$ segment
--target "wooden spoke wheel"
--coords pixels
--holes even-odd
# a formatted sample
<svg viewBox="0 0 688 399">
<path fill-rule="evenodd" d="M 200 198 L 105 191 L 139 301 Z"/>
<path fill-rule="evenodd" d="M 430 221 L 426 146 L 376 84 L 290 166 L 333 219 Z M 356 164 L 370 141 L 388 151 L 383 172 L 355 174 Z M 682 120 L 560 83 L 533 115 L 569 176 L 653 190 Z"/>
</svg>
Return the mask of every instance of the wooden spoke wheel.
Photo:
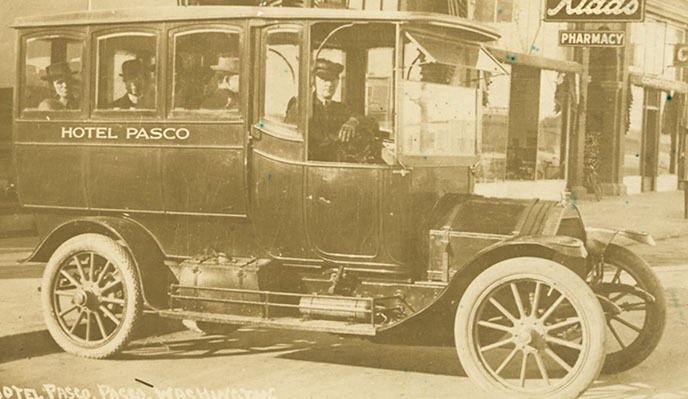
<svg viewBox="0 0 688 399">
<path fill-rule="evenodd" d="M 497 397 L 536 398 L 577 398 L 598 376 L 604 360 L 605 325 L 603 312 L 599 302 L 586 282 L 564 266 L 548 260 L 533 258 L 515 258 L 496 264 L 482 273 L 469 285 L 458 306 L 455 321 L 455 344 L 462 365 L 469 377 L 484 389 Z"/>
<path fill-rule="evenodd" d="M 664 330 L 666 319 L 666 302 L 662 286 L 656 275 L 645 261 L 628 249 L 615 245 L 610 245 L 605 254 L 602 274 L 589 276 L 588 280 L 594 292 L 601 297 L 608 331 L 606 348 L 607 354 L 602 373 L 617 373 L 634 367 L 646 359 L 658 345 Z"/>
<path fill-rule="evenodd" d="M 126 250 L 110 238 L 96 234 L 83 234 L 65 241 L 54 253 L 47 264 L 42 281 L 42 303 L 47 327 L 54 340 L 67 352 L 90 358 L 104 358 L 119 352 L 129 340 L 141 316 L 143 304 L 138 276 L 133 262 Z"/>
</svg>

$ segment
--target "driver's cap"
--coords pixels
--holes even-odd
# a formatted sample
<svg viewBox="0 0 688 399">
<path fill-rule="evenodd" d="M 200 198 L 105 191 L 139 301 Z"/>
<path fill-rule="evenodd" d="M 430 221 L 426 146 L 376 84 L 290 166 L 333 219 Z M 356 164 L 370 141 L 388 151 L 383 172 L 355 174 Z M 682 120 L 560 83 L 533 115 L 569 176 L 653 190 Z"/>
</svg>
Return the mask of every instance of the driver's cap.
<svg viewBox="0 0 688 399">
<path fill-rule="evenodd" d="M 314 74 L 322 79 L 327 80 L 333 80 L 337 79 L 344 69 L 344 66 L 341 64 L 333 62 L 322 58 L 317 59 L 313 68 Z"/>
</svg>

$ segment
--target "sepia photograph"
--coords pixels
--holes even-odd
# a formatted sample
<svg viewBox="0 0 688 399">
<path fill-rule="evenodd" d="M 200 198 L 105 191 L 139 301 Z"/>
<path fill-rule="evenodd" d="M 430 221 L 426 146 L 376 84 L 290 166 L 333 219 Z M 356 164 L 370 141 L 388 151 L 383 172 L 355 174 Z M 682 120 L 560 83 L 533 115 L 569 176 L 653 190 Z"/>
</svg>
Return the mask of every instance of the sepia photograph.
<svg viewBox="0 0 688 399">
<path fill-rule="evenodd" d="M 371 398 L 688 399 L 688 48 L 688 0 L 0 0 L 0 399 L 338 399 Z"/>
</svg>

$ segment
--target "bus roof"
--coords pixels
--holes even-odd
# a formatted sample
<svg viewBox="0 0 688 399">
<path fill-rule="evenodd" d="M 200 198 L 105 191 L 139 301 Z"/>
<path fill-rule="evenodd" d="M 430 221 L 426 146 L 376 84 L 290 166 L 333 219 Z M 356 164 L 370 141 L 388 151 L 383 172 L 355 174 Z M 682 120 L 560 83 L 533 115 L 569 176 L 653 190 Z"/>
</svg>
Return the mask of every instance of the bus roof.
<svg viewBox="0 0 688 399">
<path fill-rule="evenodd" d="M 478 41 L 491 41 L 499 38 L 499 34 L 491 27 L 459 17 L 442 14 L 418 12 L 379 11 L 320 8 L 258 7 L 224 6 L 175 6 L 171 7 L 159 6 L 121 9 L 86 11 L 22 17 L 16 19 L 13 27 L 18 28 L 73 26 L 148 22 L 232 19 L 297 20 L 325 20 L 395 21 L 411 23 L 415 25 L 435 26 L 470 34 L 471 38 Z"/>
</svg>

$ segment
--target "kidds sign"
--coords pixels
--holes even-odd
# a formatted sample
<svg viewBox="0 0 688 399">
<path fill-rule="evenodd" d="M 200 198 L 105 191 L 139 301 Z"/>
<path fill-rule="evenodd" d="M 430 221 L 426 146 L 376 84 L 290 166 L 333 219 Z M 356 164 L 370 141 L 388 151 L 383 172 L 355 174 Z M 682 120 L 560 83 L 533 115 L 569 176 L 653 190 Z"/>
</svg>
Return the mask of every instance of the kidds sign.
<svg viewBox="0 0 688 399">
<path fill-rule="evenodd" d="M 644 18 L 645 0 L 545 0 L 544 21 L 549 22 L 581 22 L 585 21 L 592 22 L 641 22 Z"/>
</svg>

